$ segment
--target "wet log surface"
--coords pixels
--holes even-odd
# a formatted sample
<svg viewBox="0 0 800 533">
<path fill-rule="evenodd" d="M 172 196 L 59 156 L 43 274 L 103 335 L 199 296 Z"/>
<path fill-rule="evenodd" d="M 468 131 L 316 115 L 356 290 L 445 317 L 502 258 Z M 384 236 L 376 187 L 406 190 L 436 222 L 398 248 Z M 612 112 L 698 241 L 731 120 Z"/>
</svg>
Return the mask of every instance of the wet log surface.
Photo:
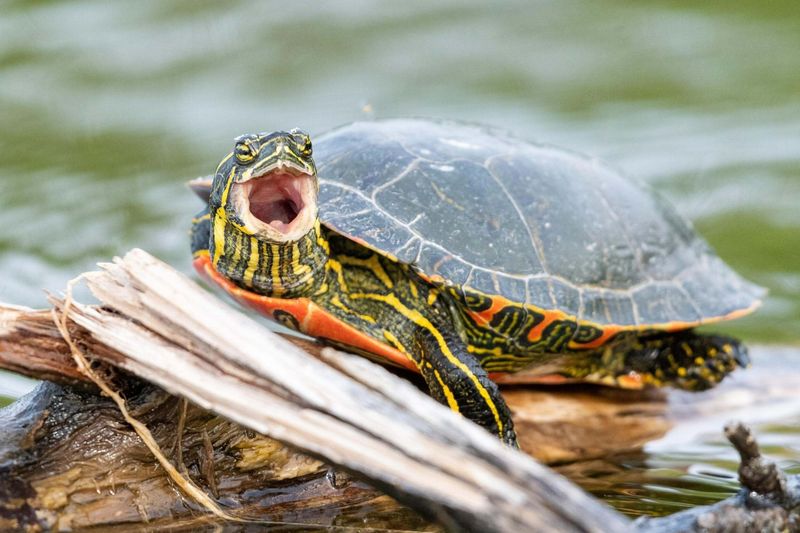
<svg viewBox="0 0 800 533">
<path fill-rule="evenodd" d="M 58 530 L 129 524 L 174 527 L 178 517 L 186 527 L 207 524 L 212 520 L 201 507 L 180 493 L 135 433 L 129 428 L 112 402 L 92 392 L 45 383 L 0 414 L 2 452 L 0 456 L 0 531 L 13 527 L 41 527 Z M 426 523 L 419 516 L 366 485 L 314 459 L 164 392 L 160 389 L 129 376 L 116 379 L 124 389 L 132 413 L 147 425 L 171 461 L 226 507 L 258 524 L 364 526 L 362 516 L 368 512 L 374 524 L 424 530 Z"/>
<path fill-rule="evenodd" d="M 241 366 L 253 363 L 229 356 L 210 336 L 197 338 L 189 328 L 174 327 L 175 310 L 156 316 L 140 312 L 154 306 L 148 280 L 126 278 L 126 272 L 111 268 L 111 276 L 94 279 L 96 293 L 108 305 L 96 283 L 113 281 L 117 287 L 106 285 L 107 298 L 122 298 L 113 310 L 87 306 L 74 307 L 70 331 L 91 358 L 116 365 L 98 367 L 124 395 L 134 416 L 147 424 L 168 459 L 235 516 L 292 529 L 331 525 L 425 530 L 435 527 L 382 493 L 389 493 L 446 528 L 497 531 L 544 529 L 607 531 L 631 529 L 662 531 L 699 530 L 701 524 L 724 524 L 712 508 L 634 525 L 539 466 L 496 443 L 372 363 L 292 337 L 306 359 L 291 360 L 302 366 L 320 364 L 348 379 L 328 391 L 323 381 L 313 381 L 326 393 L 352 394 L 353 408 L 364 410 L 364 401 L 374 411 L 349 421 L 350 413 L 328 406 L 332 398 L 303 397 L 308 391 L 264 379 L 264 372 L 243 373 Z M 78 371 L 49 313 L 0 307 L 0 367 L 57 381 L 65 387 L 47 384 L 0 413 L 0 526 L 65 529 L 97 526 L 136 529 L 142 525 L 192 528 L 215 520 L 174 485 L 109 399 L 100 396 Z M 690 402 L 683 397 L 596 388 L 509 388 L 504 392 L 515 417 L 522 448 L 547 462 L 567 462 L 635 448 L 662 435 L 676 422 L 703 415 L 704 406 L 718 414 L 733 395 L 758 385 L 735 380 Z M 248 376 L 237 391 L 245 400 L 228 401 L 224 387 L 206 396 L 216 382 L 196 383 L 172 366 L 158 350 L 176 351 L 176 347 L 190 347 L 197 366 L 207 367 L 213 377 Z M 723 504 L 741 513 L 740 520 L 769 508 L 784 515 L 765 515 L 751 524 L 763 526 L 769 516 L 791 525 L 797 480 L 787 479 L 782 497 L 736 498 Z M 284 403 L 300 414 L 293 423 L 270 413 L 244 411 L 280 407 Z M 782 376 L 787 386 L 776 394 L 797 394 L 796 374 Z M 196 402 L 187 402 L 135 377 L 131 371 Z M 255 385 L 274 393 L 266 404 L 246 387 Z M 325 432 L 309 441 L 308 426 L 323 422 Z M 395 443 L 385 432 L 393 432 L 414 442 Z M 210 351 L 225 364 L 214 364 L 205 358 Z M 271 349 L 286 353 L 286 342 L 270 345 Z M 408 461 L 405 469 L 387 463 L 397 460 Z M 287 446 L 262 434 L 270 434 L 294 446 Z M 394 420 L 379 419 L 390 408 Z M 144 255 L 138 260 L 163 268 Z M 126 294 L 125 283 L 139 286 Z M 343 421 L 347 434 L 336 433 Z M 343 435 L 354 438 L 341 447 Z M 305 431 L 300 440 L 292 433 Z"/>
</svg>

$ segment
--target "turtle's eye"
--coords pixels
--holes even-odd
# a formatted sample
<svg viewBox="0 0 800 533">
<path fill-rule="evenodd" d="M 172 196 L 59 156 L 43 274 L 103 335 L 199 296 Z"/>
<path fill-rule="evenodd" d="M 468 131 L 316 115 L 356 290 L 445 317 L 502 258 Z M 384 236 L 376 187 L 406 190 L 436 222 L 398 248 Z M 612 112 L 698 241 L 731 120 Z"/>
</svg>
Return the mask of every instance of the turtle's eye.
<svg viewBox="0 0 800 533">
<path fill-rule="evenodd" d="M 309 135 L 302 131 L 298 129 L 293 129 L 291 132 L 293 140 L 301 151 L 304 156 L 308 157 L 312 155 L 312 143 Z"/>
<path fill-rule="evenodd" d="M 253 161 L 257 157 L 259 149 L 257 142 L 251 138 L 245 138 L 237 140 L 234 151 L 235 156 L 237 161 L 242 164 L 247 164 Z"/>
</svg>

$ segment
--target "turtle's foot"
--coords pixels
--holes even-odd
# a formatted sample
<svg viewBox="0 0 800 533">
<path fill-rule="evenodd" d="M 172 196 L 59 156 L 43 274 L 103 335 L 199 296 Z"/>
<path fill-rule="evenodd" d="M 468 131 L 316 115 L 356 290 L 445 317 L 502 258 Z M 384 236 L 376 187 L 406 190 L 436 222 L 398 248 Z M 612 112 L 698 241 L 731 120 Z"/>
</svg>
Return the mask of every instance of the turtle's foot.
<svg viewBox="0 0 800 533">
<path fill-rule="evenodd" d="M 626 352 L 619 354 L 624 360 L 624 366 L 631 377 L 639 375 L 644 383 L 657 386 L 671 386 L 687 390 L 699 391 L 714 387 L 728 374 L 738 367 L 748 367 L 750 362 L 746 347 L 739 341 L 728 336 L 700 334 L 690 330 L 684 332 L 640 339 L 628 347 Z"/>
<path fill-rule="evenodd" d="M 708 389 L 721 381 L 728 374 L 738 367 L 745 367 L 750 364 L 746 347 L 739 341 L 728 336 L 701 334 L 688 330 L 675 333 L 663 333 L 640 337 L 627 335 L 591 354 L 578 354 L 566 360 L 560 372 L 566 377 L 580 381 L 608 385 L 630 389 L 639 389 L 650 386 L 660 387 L 667 386 L 696 391 Z"/>
</svg>

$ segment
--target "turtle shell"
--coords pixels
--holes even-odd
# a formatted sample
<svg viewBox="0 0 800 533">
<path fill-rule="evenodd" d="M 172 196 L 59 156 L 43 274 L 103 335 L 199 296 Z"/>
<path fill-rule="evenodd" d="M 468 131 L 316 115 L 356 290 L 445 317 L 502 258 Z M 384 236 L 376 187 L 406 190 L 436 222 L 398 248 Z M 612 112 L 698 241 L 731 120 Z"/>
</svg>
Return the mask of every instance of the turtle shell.
<svg viewBox="0 0 800 533">
<path fill-rule="evenodd" d="M 320 218 L 326 226 L 392 258 L 414 266 L 423 275 L 436 282 L 574 316 L 579 321 L 606 325 L 655 327 L 684 322 L 688 326 L 736 316 L 757 307 L 764 290 L 744 280 L 725 264 L 664 199 L 644 184 L 625 177 L 598 160 L 545 145 L 532 144 L 505 133 L 463 123 L 413 119 L 359 122 L 331 131 L 315 140 L 315 155 L 320 181 Z"/>
</svg>

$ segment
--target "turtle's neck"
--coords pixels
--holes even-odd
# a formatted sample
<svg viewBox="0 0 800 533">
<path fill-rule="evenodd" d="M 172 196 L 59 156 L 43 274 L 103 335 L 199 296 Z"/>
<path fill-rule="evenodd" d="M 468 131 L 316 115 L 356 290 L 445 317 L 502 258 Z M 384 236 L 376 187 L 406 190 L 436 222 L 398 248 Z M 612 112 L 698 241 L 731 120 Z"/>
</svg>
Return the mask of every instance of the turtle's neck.
<svg viewBox="0 0 800 533">
<path fill-rule="evenodd" d="M 278 298 L 298 298 L 311 295 L 323 281 L 325 264 L 328 260 L 329 246 L 321 232 L 318 218 L 312 229 L 297 241 L 282 243 L 265 242 L 243 232 L 225 219 L 218 218 L 212 221 L 210 252 L 214 267 L 224 276 L 244 288 L 263 295 Z M 224 243 L 221 247 L 216 243 Z"/>
</svg>

